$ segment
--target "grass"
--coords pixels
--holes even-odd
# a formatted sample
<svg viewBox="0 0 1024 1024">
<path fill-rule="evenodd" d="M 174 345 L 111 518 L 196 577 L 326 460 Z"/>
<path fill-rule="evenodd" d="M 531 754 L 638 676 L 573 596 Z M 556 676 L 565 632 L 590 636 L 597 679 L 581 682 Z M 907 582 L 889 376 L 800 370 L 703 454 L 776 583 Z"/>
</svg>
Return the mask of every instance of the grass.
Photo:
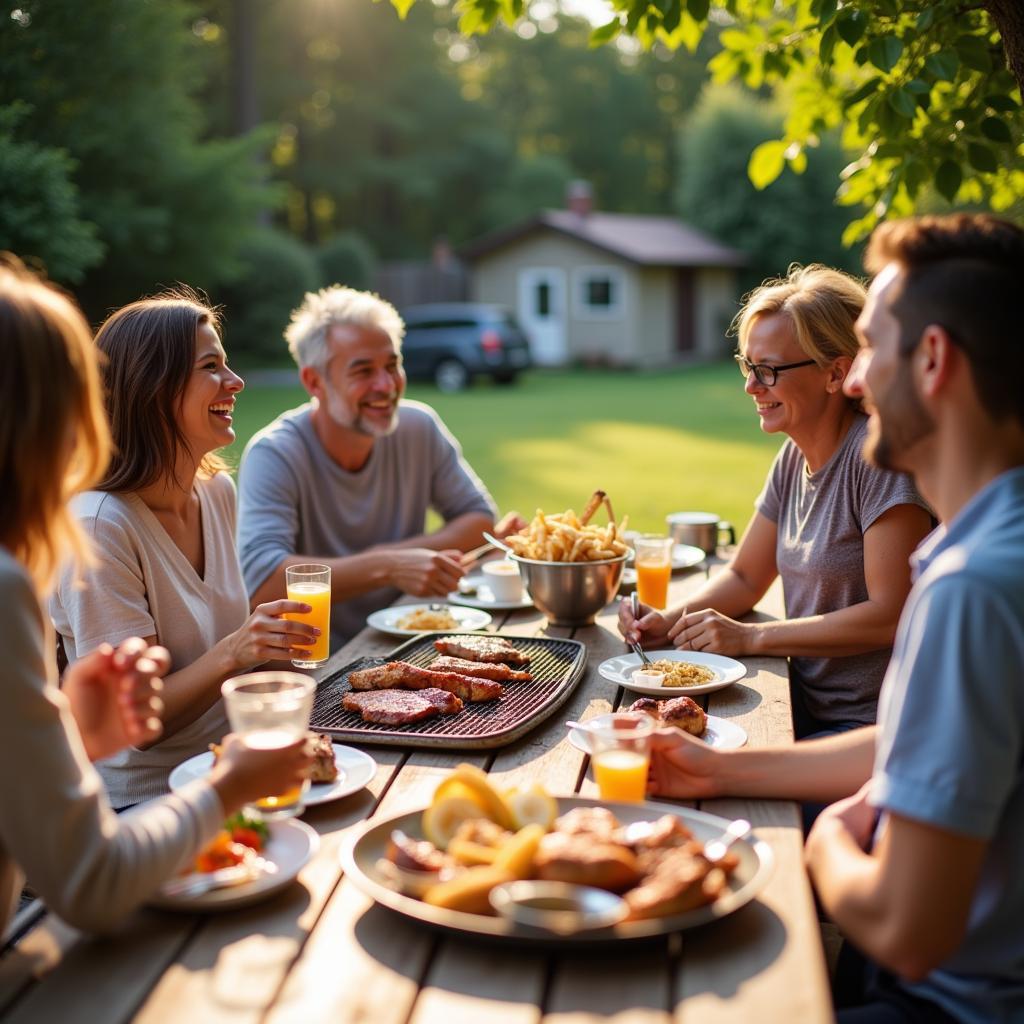
<svg viewBox="0 0 1024 1024">
<path fill-rule="evenodd" d="M 645 531 L 663 530 L 665 514 L 677 510 L 713 511 L 743 529 L 781 439 L 760 433 L 750 398 L 744 394 L 740 377 L 731 362 L 655 373 L 593 370 L 533 371 L 509 388 L 482 382 L 459 394 L 442 394 L 428 384 L 410 384 L 406 396 L 431 404 L 461 443 L 466 458 L 486 484 L 503 512 L 513 507 L 529 518 L 538 506 L 548 511 L 582 507 L 595 487 L 607 491 L 618 516 L 629 515 L 631 527 Z M 251 435 L 281 412 L 306 400 L 303 389 L 296 387 L 249 386 L 239 400 L 236 417 L 238 439 L 228 454 L 237 458 Z"/>
</svg>

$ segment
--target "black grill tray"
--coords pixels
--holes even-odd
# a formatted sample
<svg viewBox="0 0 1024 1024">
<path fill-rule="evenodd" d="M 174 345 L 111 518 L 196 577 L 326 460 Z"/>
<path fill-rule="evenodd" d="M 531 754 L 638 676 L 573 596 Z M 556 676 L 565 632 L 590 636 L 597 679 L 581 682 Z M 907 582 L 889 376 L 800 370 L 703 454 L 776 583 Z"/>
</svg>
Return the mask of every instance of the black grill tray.
<svg viewBox="0 0 1024 1024">
<path fill-rule="evenodd" d="M 364 722 L 359 713 L 343 709 L 341 699 L 350 689 L 347 679 L 351 672 L 399 659 L 426 668 L 439 655 L 432 642 L 443 636 L 481 636 L 468 633 L 438 632 L 415 637 L 383 657 L 363 657 L 337 670 L 317 686 L 310 728 L 331 734 L 336 740 L 397 746 L 442 749 L 487 749 L 510 744 L 549 716 L 565 702 L 581 678 L 586 662 L 586 648 L 578 640 L 506 636 L 502 637 L 531 658 L 528 669 L 534 676 L 533 682 L 508 682 L 499 700 L 466 704 L 462 711 L 449 715 L 440 715 L 402 727 Z"/>
</svg>

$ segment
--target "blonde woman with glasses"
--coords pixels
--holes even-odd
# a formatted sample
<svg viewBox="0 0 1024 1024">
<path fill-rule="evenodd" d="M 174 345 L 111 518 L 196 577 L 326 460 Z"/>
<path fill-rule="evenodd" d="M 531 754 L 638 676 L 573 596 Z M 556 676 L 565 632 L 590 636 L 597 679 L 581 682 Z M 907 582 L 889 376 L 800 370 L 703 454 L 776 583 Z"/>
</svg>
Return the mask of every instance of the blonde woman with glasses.
<svg viewBox="0 0 1024 1024">
<path fill-rule="evenodd" d="M 740 350 L 736 358 L 763 433 L 787 435 L 755 505 L 755 512 L 730 564 L 690 598 L 686 605 L 661 613 L 645 607 L 635 621 L 626 602 L 620 608 L 620 630 L 647 647 L 667 647 L 732 655 L 789 656 L 796 737 L 842 731 L 875 722 L 878 693 L 891 650 L 897 621 L 910 587 L 909 555 L 933 525 L 930 513 L 908 476 L 873 467 L 861 456 L 869 423 L 859 403 L 843 395 L 843 383 L 859 347 L 854 327 L 867 295 L 857 279 L 820 265 L 792 268 L 786 278 L 769 281 L 752 293 L 736 320 Z M 786 620 L 753 624 L 736 621 L 752 610 L 778 575 L 783 579 Z"/>
<path fill-rule="evenodd" d="M 168 669 L 168 652 L 132 637 L 114 648 L 106 644 L 79 660 L 58 683 L 53 630 L 40 607 L 61 565 L 70 557 L 86 565 L 90 547 L 66 504 L 72 495 L 103 476 L 110 450 L 110 437 L 104 416 L 95 349 L 85 320 L 70 301 L 8 258 L 0 262 L 0 602 L 0 646 L 5 661 L 2 679 L 4 712 L 0 728 L 0 894 L 0 928 L 6 924 L 25 877 L 51 910 L 73 925 L 88 930 L 104 930 L 156 891 L 162 882 L 186 866 L 219 829 L 225 815 L 270 791 L 282 792 L 300 780 L 310 761 L 301 742 L 282 752 L 252 751 L 233 739 L 210 776 L 127 816 L 114 814 L 92 762 L 127 746 L 151 742 L 160 734 L 159 676 Z"/>
</svg>

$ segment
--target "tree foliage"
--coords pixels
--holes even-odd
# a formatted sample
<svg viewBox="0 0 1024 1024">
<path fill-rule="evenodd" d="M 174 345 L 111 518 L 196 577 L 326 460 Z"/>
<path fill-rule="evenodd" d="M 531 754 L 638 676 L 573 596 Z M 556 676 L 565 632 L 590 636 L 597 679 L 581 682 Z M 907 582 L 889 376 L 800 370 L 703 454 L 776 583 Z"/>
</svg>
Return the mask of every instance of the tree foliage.
<svg viewBox="0 0 1024 1024">
<path fill-rule="evenodd" d="M 1018 69 L 1024 48 L 1024 25 L 1005 0 L 989 0 L 977 6 L 958 0 L 613 0 L 614 18 L 591 34 L 594 46 L 628 35 L 647 47 L 662 45 L 696 51 L 710 24 L 718 30 L 719 49 L 708 65 L 716 82 L 739 80 L 752 89 L 777 84 L 788 105 L 780 137 L 764 142 L 751 156 L 748 173 L 758 187 L 767 187 L 787 166 L 800 174 L 813 150 L 830 131 L 841 129 L 843 145 L 859 155 L 842 173 L 839 202 L 868 209 L 847 227 L 846 242 L 865 236 L 881 217 L 910 212 L 921 190 L 931 183 L 949 202 L 988 202 L 996 209 L 1007 209 L 1024 190 L 1021 136 L 1024 121 L 1019 80 L 1007 69 L 1004 42 Z M 501 20 L 514 24 L 523 16 L 524 0 L 458 0 L 461 30 L 470 34 L 486 32 Z M 411 0 L 391 0 L 403 17 Z M 996 27 L 997 14 L 1010 37 L 1001 39 Z"/>
</svg>

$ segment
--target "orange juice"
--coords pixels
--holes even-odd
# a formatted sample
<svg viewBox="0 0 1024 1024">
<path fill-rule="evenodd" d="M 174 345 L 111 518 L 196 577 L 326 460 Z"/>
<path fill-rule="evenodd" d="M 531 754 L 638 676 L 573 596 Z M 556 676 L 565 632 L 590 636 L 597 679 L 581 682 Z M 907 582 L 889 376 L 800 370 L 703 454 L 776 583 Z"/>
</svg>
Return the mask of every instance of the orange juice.
<svg viewBox="0 0 1024 1024">
<path fill-rule="evenodd" d="M 658 563 L 638 560 L 636 564 L 637 578 L 637 592 L 642 603 L 656 609 L 664 609 L 667 604 L 668 589 L 671 573 L 671 566 L 670 562 Z"/>
<path fill-rule="evenodd" d="M 270 812 L 271 817 L 288 815 L 301 812 L 302 808 L 302 798 L 305 786 L 294 786 L 279 794 L 257 800 L 256 805 L 261 811 Z M 244 734 L 243 740 L 246 745 L 254 749 L 269 750 L 288 746 L 295 742 L 299 735 L 293 729 L 260 729 Z"/>
<path fill-rule="evenodd" d="M 642 802 L 645 798 L 649 759 L 647 755 L 639 751 L 624 749 L 607 749 L 596 753 L 593 758 L 593 769 L 602 799 L 629 802 Z"/>
<path fill-rule="evenodd" d="M 305 603 L 312 607 L 312 612 L 308 614 L 289 613 L 286 617 L 294 621 L 303 621 L 320 628 L 321 634 L 311 646 L 308 658 L 293 661 L 293 663 L 308 666 L 316 665 L 326 660 L 329 656 L 329 638 L 331 595 L 330 584 L 315 582 L 297 582 L 287 585 L 287 595 L 289 600 Z"/>
</svg>

